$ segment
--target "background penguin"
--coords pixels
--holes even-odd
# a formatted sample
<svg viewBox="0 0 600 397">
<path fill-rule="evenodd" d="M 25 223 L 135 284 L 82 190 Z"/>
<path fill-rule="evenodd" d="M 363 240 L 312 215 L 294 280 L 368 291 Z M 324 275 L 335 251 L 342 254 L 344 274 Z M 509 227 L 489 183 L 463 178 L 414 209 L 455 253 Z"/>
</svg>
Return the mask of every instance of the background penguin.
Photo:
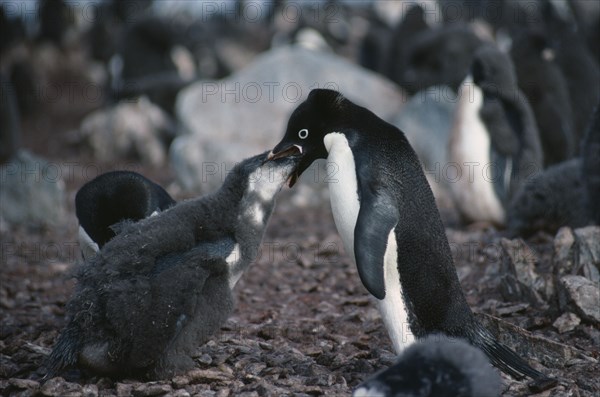
<svg viewBox="0 0 600 397">
<path fill-rule="evenodd" d="M 193 76 L 182 76 L 172 56 L 173 49 L 184 41 L 184 31 L 178 24 L 173 24 L 169 20 L 151 16 L 143 16 L 136 19 L 134 23 L 128 25 L 121 38 L 118 50 L 118 56 L 113 64 L 121 66 L 119 74 L 119 68 L 115 68 L 113 93 L 115 99 L 130 98 L 145 95 L 170 114 L 174 114 L 175 99 L 179 91 L 192 81 Z M 188 52 L 184 50 L 187 59 Z M 179 46 L 180 51 L 185 47 Z"/>
<path fill-rule="evenodd" d="M 535 120 L 531 109 L 524 95 L 519 91 L 513 67 L 509 57 L 492 46 L 486 46 L 477 51 L 472 66 L 472 75 L 467 77 L 461 86 L 454 124 L 450 139 L 449 152 L 449 159 L 463 168 L 457 180 L 450 183 L 457 207 L 466 221 L 487 221 L 502 225 L 505 221 L 505 210 L 515 191 L 532 174 L 542 169 L 542 151 Z"/>
<path fill-rule="evenodd" d="M 0 71 L 0 83 L 2 87 L 2 106 L 0 106 L 0 165 L 10 161 L 17 153 L 20 147 L 21 131 L 20 116 L 16 97 L 10 80 L 5 77 Z"/>
<path fill-rule="evenodd" d="M 290 117 L 284 138 L 270 153 L 269 158 L 273 160 L 301 152 L 301 159 L 292 178 L 292 183 L 316 159 L 327 158 L 328 165 L 335 168 L 335 179 L 329 183 L 332 210 L 335 222 L 347 252 L 354 258 L 363 285 L 375 297 L 396 352 L 400 353 L 417 338 L 439 332 L 455 337 L 462 337 L 488 354 L 492 362 L 504 371 L 518 378 L 526 375 L 543 382 L 547 381 L 544 375 L 533 369 L 511 350 L 498 342 L 474 317 L 464 297 L 454 266 L 444 228 L 431 191 L 417 157 L 403 133 L 368 110 L 351 102 L 336 91 L 317 89 L 311 91 L 307 100 L 298 106 Z"/>
<path fill-rule="evenodd" d="M 556 55 L 554 50 L 543 33 L 529 30 L 516 35 L 512 43 L 510 55 L 514 64 L 519 87 L 528 99 L 536 119 L 543 151 L 544 167 L 570 159 L 577 154 L 577 144 L 573 124 L 573 117 L 568 87 L 561 70 L 555 61 Z"/>
<path fill-rule="evenodd" d="M 527 183 L 523 185 L 509 207 L 507 227 L 510 235 L 528 236 L 539 230 L 555 233 L 562 225 L 577 228 L 592 224 L 600 225 L 600 106 L 598 106 L 591 120 L 582 149 L 582 156 L 550 167 Z"/>
<path fill-rule="evenodd" d="M 420 5 L 416 4 L 410 6 L 403 18 L 397 25 L 392 33 L 387 60 L 386 68 L 384 72 L 392 81 L 401 81 L 405 71 L 412 40 L 420 34 L 430 29 L 425 19 L 425 14 L 423 9 Z"/>
<path fill-rule="evenodd" d="M 140 220 L 171 207 L 175 202 L 165 190 L 160 186 L 136 172 L 124 171 L 113 171 L 98 176 L 81 187 L 75 196 L 76 214 L 80 224 L 79 231 L 79 242 L 84 258 L 89 258 L 115 236 L 117 224 L 124 221 L 136 221 Z"/>
<path fill-rule="evenodd" d="M 423 89 L 436 85 L 447 85 L 456 91 L 467 74 L 475 52 L 483 43 L 470 27 L 459 25 L 426 30 L 415 34 L 412 40 L 404 51 L 405 60 L 399 63 L 403 71 L 400 75 L 395 73 L 391 75 L 397 83 L 411 94 Z M 398 61 L 392 58 L 391 62 Z"/>
<path fill-rule="evenodd" d="M 211 195 L 179 203 L 165 212 L 128 225 L 79 270 L 76 290 L 68 305 L 69 322 L 56 343 L 47 363 L 49 377 L 66 368 L 76 366 L 101 374 L 124 376 L 168 377 L 194 366 L 189 354 L 218 330 L 233 308 L 232 288 L 248 265 L 255 259 L 269 218 L 274 208 L 275 196 L 287 179 L 297 162 L 293 157 L 266 164 L 265 153 L 241 162 L 230 172 L 220 190 Z"/>
<path fill-rule="evenodd" d="M 401 354 L 396 364 L 389 368 L 379 372 L 359 386 L 353 393 L 353 397 L 498 397 L 500 393 L 501 382 L 499 374 L 493 368 L 483 353 L 478 349 L 459 339 L 453 339 L 440 335 L 432 335 L 412 345 Z"/>
<path fill-rule="evenodd" d="M 570 21 L 560 15 L 552 1 L 548 0 L 543 0 L 541 9 L 546 26 L 546 31 L 556 55 L 556 61 L 561 69 L 566 80 L 573 112 L 574 130 L 576 134 L 575 142 L 579 143 L 582 138 L 588 124 L 589 116 L 593 111 L 596 104 L 600 98 L 600 68 L 586 44 L 585 39 L 581 34 L 581 30 L 574 21 Z"/>
</svg>

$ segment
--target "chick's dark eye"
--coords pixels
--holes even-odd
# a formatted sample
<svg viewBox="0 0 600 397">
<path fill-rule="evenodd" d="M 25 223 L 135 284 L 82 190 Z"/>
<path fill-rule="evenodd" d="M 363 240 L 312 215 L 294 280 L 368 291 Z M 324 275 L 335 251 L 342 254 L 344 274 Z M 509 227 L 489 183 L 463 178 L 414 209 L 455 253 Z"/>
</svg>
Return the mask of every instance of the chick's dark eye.
<svg viewBox="0 0 600 397">
<path fill-rule="evenodd" d="M 308 129 L 301 129 L 298 133 L 299 138 L 301 139 L 305 139 L 307 138 L 309 134 Z"/>
</svg>

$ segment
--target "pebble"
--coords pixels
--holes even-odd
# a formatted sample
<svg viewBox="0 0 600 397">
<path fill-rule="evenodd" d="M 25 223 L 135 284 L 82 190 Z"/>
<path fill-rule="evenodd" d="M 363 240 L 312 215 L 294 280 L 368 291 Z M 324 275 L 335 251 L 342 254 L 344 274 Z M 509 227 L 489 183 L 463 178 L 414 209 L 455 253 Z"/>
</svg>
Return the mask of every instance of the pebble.
<svg viewBox="0 0 600 397">
<path fill-rule="evenodd" d="M 40 391 L 42 395 L 52 397 L 73 397 L 82 395 L 82 386 L 76 383 L 66 382 L 62 377 L 57 377 L 49 380 L 41 387 Z"/>
<path fill-rule="evenodd" d="M 84 385 L 82 389 L 82 396 L 85 397 L 98 397 L 99 395 L 99 391 L 97 386 L 93 384 L 87 384 L 89 385 Z"/>
<path fill-rule="evenodd" d="M 186 386 L 190 383 L 189 378 L 185 376 L 177 376 L 172 379 L 172 384 L 175 388 L 180 389 Z"/>
<path fill-rule="evenodd" d="M 190 397 L 191 395 L 187 390 L 183 389 L 179 389 L 169 393 L 168 397 Z"/>
<path fill-rule="evenodd" d="M 197 369 L 191 371 L 187 373 L 190 383 L 209 383 L 222 382 L 230 380 L 233 377 L 229 374 L 212 370 L 203 370 Z"/>
<path fill-rule="evenodd" d="M 146 397 L 161 396 L 172 391 L 172 387 L 167 384 L 163 384 L 143 383 L 135 387 L 132 391 L 132 395 L 136 397 Z"/>
<path fill-rule="evenodd" d="M 117 383 L 116 388 L 117 396 L 120 397 L 126 397 L 130 395 L 133 389 L 134 385 L 129 383 Z"/>
<path fill-rule="evenodd" d="M 574 330 L 581 322 L 581 320 L 576 314 L 569 312 L 564 313 L 554 321 L 553 325 L 558 331 L 561 334 Z"/>
<path fill-rule="evenodd" d="M 9 384 L 16 388 L 21 389 L 28 389 L 37 390 L 40 386 L 39 382 L 35 381 L 36 380 L 24 379 L 20 379 L 12 378 L 10 379 L 9 380 Z"/>
</svg>

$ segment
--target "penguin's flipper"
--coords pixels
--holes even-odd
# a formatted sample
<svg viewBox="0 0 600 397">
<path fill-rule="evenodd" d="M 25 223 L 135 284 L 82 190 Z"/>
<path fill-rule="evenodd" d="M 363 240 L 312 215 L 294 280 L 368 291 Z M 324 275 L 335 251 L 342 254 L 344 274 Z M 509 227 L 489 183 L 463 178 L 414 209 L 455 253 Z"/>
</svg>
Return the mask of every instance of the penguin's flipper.
<svg viewBox="0 0 600 397">
<path fill-rule="evenodd" d="M 381 300 L 385 298 L 384 265 L 384 260 L 387 248 L 388 236 L 398 222 L 399 218 L 398 212 L 391 199 L 384 194 L 378 194 L 364 188 L 361 192 L 361 202 L 357 221 L 354 232 L 354 253 L 359 275 L 363 284 L 372 295 Z"/>
</svg>

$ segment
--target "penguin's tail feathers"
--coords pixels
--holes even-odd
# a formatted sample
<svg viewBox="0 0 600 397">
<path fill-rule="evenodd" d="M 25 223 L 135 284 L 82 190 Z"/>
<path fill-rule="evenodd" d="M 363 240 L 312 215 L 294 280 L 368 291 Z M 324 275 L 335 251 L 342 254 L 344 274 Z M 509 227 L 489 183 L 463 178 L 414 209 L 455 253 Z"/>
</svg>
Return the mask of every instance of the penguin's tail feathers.
<svg viewBox="0 0 600 397">
<path fill-rule="evenodd" d="M 513 350 L 496 340 L 490 332 L 481 325 L 477 324 L 474 335 L 471 339 L 471 343 L 481 349 L 488 357 L 491 363 L 502 371 L 518 380 L 521 380 L 526 377 L 531 378 L 534 382 L 530 387 L 535 390 L 545 390 L 555 385 L 557 380 L 549 377 L 538 371 L 533 368 Z"/>
<path fill-rule="evenodd" d="M 64 370 L 75 366 L 78 360 L 79 342 L 79 336 L 77 331 L 73 326 L 68 326 L 60 335 L 51 353 L 45 361 L 43 366 L 46 368 L 47 372 L 43 379 L 47 380 L 59 374 Z"/>
</svg>

